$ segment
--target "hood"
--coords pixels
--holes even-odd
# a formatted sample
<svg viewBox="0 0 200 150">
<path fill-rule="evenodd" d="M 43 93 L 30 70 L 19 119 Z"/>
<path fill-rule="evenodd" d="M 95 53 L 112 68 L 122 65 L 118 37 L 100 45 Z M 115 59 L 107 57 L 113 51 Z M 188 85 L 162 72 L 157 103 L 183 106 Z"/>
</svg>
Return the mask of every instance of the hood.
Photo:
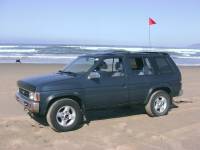
<svg viewBox="0 0 200 150">
<path fill-rule="evenodd" d="M 46 75 L 32 77 L 26 78 L 18 81 L 18 86 L 25 89 L 32 91 L 51 91 L 60 90 L 71 89 L 79 86 L 77 81 L 77 77 L 70 76 L 66 74 L 54 73 Z"/>
</svg>

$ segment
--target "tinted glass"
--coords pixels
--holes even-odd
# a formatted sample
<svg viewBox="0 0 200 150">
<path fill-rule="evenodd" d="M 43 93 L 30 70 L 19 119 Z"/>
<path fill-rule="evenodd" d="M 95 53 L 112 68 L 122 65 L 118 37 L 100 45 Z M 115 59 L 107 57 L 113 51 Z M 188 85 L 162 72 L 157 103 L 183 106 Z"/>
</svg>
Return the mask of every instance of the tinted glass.
<svg viewBox="0 0 200 150">
<path fill-rule="evenodd" d="M 134 58 L 129 58 L 129 60 L 130 66 L 134 74 L 140 75 L 144 75 L 144 67 L 143 58 L 141 57 L 132 57 Z"/>
<path fill-rule="evenodd" d="M 160 73 L 163 74 L 171 73 L 172 71 L 171 67 L 170 66 L 165 57 L 156 57 L 155 60 L 157 66 Z"/>
<path fill-rule="evenodd" d="M 154 74 L 154 71 L 151 63 L 149 59 L 150 58 L 144 58 L 145 64 L 144 70 L 145 74 L 146 75 L 150 75 Z"/>
</svg>

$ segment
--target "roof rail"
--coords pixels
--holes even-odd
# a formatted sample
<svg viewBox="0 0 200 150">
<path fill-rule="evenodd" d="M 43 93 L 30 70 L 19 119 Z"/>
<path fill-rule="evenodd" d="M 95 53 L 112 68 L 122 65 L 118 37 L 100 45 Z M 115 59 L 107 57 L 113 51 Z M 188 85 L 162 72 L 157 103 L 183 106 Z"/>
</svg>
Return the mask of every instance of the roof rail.
<svg viewBox="0 0 200 150">
<path fill-rule="evenodd" d="M 168 53 L 164 52 L 153 52 L 145 51 L 143 52 L 138 52 L 140 53 L 153 54 L 157 54 L 168 55 Z"/>
</svg>

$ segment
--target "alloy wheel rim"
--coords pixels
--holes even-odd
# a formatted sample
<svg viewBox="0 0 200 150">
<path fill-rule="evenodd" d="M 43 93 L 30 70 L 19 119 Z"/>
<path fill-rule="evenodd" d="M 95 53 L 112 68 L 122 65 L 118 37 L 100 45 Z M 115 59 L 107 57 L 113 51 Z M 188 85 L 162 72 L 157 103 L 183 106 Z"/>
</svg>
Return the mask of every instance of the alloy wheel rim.
<svg viewBox="0 0 200 150">
<path fill-rule="evenodd" d="M 158 113 L 162 113 L 166 110 L 167 106 L 167 100 L 164 96 L 161 96 L 157 97 L 154 103 L 154 110 Z"/>
<path fill-rule="evenodd" d="M 73 124 L 76 118 L 76 113 L 74 108 L 70 106 L 64 106 L 62 107 L 58 110 L 56 115 L 56 119 L 59 125 L 64 126 L 62 127 L 67 127 Z"/>
</svg>

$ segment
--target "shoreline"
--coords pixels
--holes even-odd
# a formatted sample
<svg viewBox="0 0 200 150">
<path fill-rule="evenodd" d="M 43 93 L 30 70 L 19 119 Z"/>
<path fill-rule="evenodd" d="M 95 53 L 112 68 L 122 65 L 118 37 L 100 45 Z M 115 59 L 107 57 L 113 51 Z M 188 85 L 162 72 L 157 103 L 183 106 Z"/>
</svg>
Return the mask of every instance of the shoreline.
<svg viewBox="0 0 200 150">
<path fill-rule="evenodd" d="M 66 65 L 69 63 L 0 63 L 0 65 Z M 179 65 L 175 64 L 180 68 L 185 68 L 189 67 L 190 69 L 190 67 L 199 68 L 200 66 L 200 64 L 196 65 Z"/>
</svg>

